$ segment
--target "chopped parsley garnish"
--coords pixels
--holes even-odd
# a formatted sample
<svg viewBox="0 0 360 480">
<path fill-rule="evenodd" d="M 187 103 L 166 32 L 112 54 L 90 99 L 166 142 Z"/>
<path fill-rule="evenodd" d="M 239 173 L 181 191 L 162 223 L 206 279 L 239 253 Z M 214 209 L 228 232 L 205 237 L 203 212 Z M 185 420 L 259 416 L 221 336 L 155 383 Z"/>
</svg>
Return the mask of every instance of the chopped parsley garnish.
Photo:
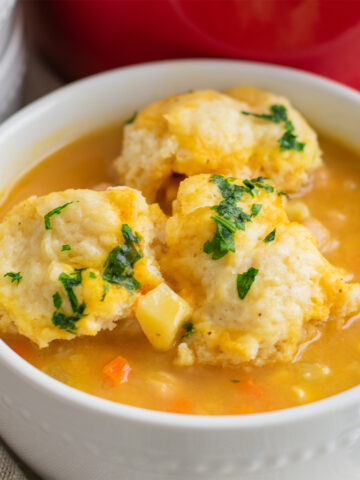
<svg viewBox="0 0 360 480">
<path fill-rule="evenodd" d="M 53 294 L 53 301 L 55 308 L 59 309 L 60 308 L 62 304 L 62 300 L 59 292 L 55 292 L 57 293 Z"/>
<path fill-rule="evenodd" d="M 203 247 L 203 251 L 208 254 L 213 254 L 212 257 L 213 260 L 217 260 L 221 258 L 226 255 L 230 251 L 235 252 L 235 243 L 234 232 L 232 229 L 230 230 L 221 223 L 217 222 L 217 229 L 215 234 L 212 240 L 205 242 Z"/>
<path fill-rule="evenodd" d="M 274 104 L 269 107 L 270 113 L 268 114 L 260 114 L 243 111 L 241 113 L 245 115 L 251 116 L 262 119 L 268 120 L 279 124 L 279 123 L 288 121 L 288 119 L 287 110 L 285 106 L 277 104 Z"/>
<path fill-rule="evenodd" d="M 229 380 L 233 383 L 237 383 L 235 384 L 240 383 L 240 380 L 236 379 L 233 379 Z"/>
<path fill-rule="evenodd" d="M 218 174 L 212 174 L 211 177 L 213 183 L 217 185 L 222 194 L 225 201 L 229 203 L 233 203 L 239 201 L 242 197 L 243 192 L 245 191 L 244 187 L 231 183 L 236 180 L 234 177 L 228 178 Z"/>
<path fill-rule="evenodd" d="M 235 225 L 236 229 L 245 230 L 245 221 L 251 221 L 251 216 L 243 211 L 243 209 L 237 206 L 235 201 L 231 202 L 228 200 L 223 200 L 217 205 L 211 208 L 216 211 L 221 217 L 230 219 Z"/>
<path fill-rule="evenodd" d="M 251 180 L 255 187 L 262 189 L 264 189 L 266 192 L 271 193 L 275 190 L 273 185 L 266 183 L 263 182 L 266 180 L 270 180 L 269 178 L 260 176 Z"/>
<path fill-rule="evenodd" d="M 182 324 L 182 327 L 185 331 L 186 332 L 182 335 L 181 340 L 186 338 L 190 335 L 196 333 L 196 330 L 194 325 L 191 321 L 187 321 Z"/>
<path fill-rule="evenodd" d="M 245 186 L 246 187 L 251 191 L 256 188 L 254 184 L 251 180 L 247 179 L 246 178 L 243 182 L 243 183 Z M 250 193 L 249 191 L 248 193 Z"/>
<path fill-rule="evenodd" d="M 81 318 L 85 316 L 84 312 L 86 308 L 86 305 L 84 301 L 80 304 L 73 290 L 74 287 L 80 285 L 82 280 L 82 271 L 87 269 L 85 268 L 77 268 L 75 271 L 69 274 L 62 272 L 58 278 L 63 285 L 68 297 L 73 314 L 71 316 L 57 310 L 62 306 L 62 300 L 58 291 L 53 296 L 54 306 L 58 309 L 53 313 L 52 320 L 53 324 L 61 329 L 63 329 L 70 333 L 75 334 L 77 329 L 76 324 Z"/>
<path fill-rule="evenodd" d="M 94 272 L 90 271 L 89 273 L 89 277 L 93 279 L 97 278 L 96 277 L 96 274 Z"/>
<path fill-rule="evenodd" d="M 227 220 L 226 218 L 218 216 L 212 216 L 211 219 L 212 219 L 218 223 L 222 224 L 223 226 L 227 228 L 230 232 L 235 233 L 237 229 L 233 222 L 231 220 Z"/>
<path fill-rule="evenodd" d="M 130 124 L 134 122 L 137 116 L 138 112 L 136 111 L 134 111 L 132 115 L 124 122 L 124 125 L 126 125 Z"/>
<path fill-rule="evenodd" d="M 85 269 L 75 269 L 75 271 L 69 274 L 63 272 L 59 275 L 59 279 L 63 286 L 68 296 L 69 301 L 73 312 L 77 313 L 81 316 L 83 316 L 84 311 L 86 307 L 84 300 L 80 305 L 77 298 L 73 290 L 74 287 L 80 285 L 82 280 L 82 271 Z"/>
<path fill-rule="evenodd" d="M 260 177 L 250 180 L 244 180 L 243 185 L 239 185 L 232 183 L 236 179 L 231 177 L 227 178 L 221 175 L 215 174 L 211 176 L 212 181 L 217 185 L 223 197 L 219 204 L 212 207 L 217 213 L 217 215 L 210 217 L 216 222 L 217 226 L 213 239 L 204 243 L 203 251 L 208 254 L 212 254 L 212 259 L 217 260 L 223 257 L 230 251 L 235 252 L 235 234 L 237 230 L 245 231 L 245 224 L 258 214 L 262 208 L 262 204 L 253 204 L 251 208 L 251 214 L 246 213 L 243 209 L 237 206 L 237 202 L 241 200 L 244 194 L 248 194 L 253 197 L 260 187 L 268 192 L 273 192 L 275 187 L 265 182 L 266 178 Z"/>
<path fill-rule="evenodd" d="M 285 192 L 280 191 L 279 193 L 278 191 L 278 196 L 287 196 L 285 197 L 289 198 L 289 195 Z"/>
<path fill-rule="evenodd" d="M 16 282 L 16 285 L 18 285 L 23 277 L 22 278 L 21 272 L 6 272 L 8 273 L 4 274 L 4 277 L 8 277 L 7 276 L 11 279 L 11 283 L 12 283 Z"/>
<path fill-rule="evenodd" d="M 251 267 L 245 272 L 237 275 L 237 282 L 236 280 L 238 294 L 239 298 L 243 300 L 245 298 L 253 283 L 257 274 L 258 274 L 258 269 Z"/>
<path fill-rule="evenodd" d="M 259 213 L 261 211 L 262 205 L 263 204 L 252 204 L 251 209 L 251 215 L 252 217 L 256 217 Z"/>
<path fill-rule="evenodd" d="M 297 136 L 294 134 L 295 128 L 292 122 L 288 117 L 287 109 L 284 105 L 274 104 L 269 107 L 270 113 L 266 114 L 260 114 L 243 111 L 240 113 L 262 119 L 271 121 L 278 124 L 283 123 L 285 130 L 284 134 L 282 136 L 278 141 L 280 144 L 280 151 L 282 152 L 288 150 L 294 150 L 299 152 L 303 151 L 305 147 L 305 143 L 297 141 Z"/>
<path fill-rule="evenodd" d="M 105 299 L 107 293 L 109 289 L 109 285 L 105 284 L 103 286 L 103 293 L 100 301 L 103 302 Z"/>
<path fill-rule="evenodd" d="M 62 244 L 61 251 L 67 251 L 71 250 L 71 246 L 67 244 L 64 244 L 63 246 Z"/>
<path fill-rule="evenodd" d="M 77 328 L 76 323 L 80 318 L 82 318 L 77 315 L 67 315 L 61 312 L 55 311 L 53 314 L 52 318 L 52 322 L 53 324 L 61 329 L 65 330 L 69 333 L 74 334 L 76 334 Z"/>
<path fill-rule="evenodd" d="M 69 202 L 68 202 L 60 206 L 55 208 L 47 213 L 44 217 L 45 228 L 46 230 L 50 230 L 51 228 L 50 220 L 51 216 L 60 214 L 62 210 L 68 206 L 69 205 L 73 203 L 73 201 Z"/>
<path fill-rule="evenodd" d="M 265 237 L 264 242 L 268 243 L 269 242 L 273 241 L 275 239 L 276 229 L 275 227 L 269 234 Z"/>
<path fill-rule="evenodd" d="M 116 246 L 109 254 L 105 264 L 105 269 L 102 277 L 108 282 L 124 286 L 129 291 L 137 290 L 141 287 L 141 283 L 134 277 L 134 272 L 133 265 L 144 256 L 141 250 L 136 247 L 140 242 L 141 236 L 137 233 L 133 233 L 131 229 L 127 224 L 123 224 L 121 229 L 125 242 Z"/>
<path fill-rule="evenodd" d="M 304 151 L 305 146 L 305 142 L 300 142 L 297 140 L 297 136 L 293 133 L 295 129 L 291 121 L 286 122 L 287 129 L 282 136 L 278 141 L 280 144 L 280 150 L 281 152 L 292 149 L 293 150 L 300 152 Z"/>
</svg>

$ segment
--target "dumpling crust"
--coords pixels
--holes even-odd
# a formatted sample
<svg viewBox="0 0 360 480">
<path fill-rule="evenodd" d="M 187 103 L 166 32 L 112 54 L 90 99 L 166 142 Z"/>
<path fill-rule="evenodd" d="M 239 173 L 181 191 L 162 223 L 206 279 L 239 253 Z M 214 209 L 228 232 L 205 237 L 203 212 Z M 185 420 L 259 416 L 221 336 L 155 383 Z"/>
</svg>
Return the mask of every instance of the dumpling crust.
<svg viewBox="0 0 360 480">
<path fill-rule="evenodd" d="M 204 173 L 217 173 L 244 178 L 256 177 L 260 175 L 273 178 L 278 188 L 289 193 L 296 192 L 309 182 L 311 172 L 321 164 L 321 155 L 316 134 L 286 98 L 251 87 L 236 87 L 223 94 L 210 90 L 201 90 L 179 95 L 174 95 L 145 107 L 137 116 L 135 121 L 125 127 L 122 154 L 114 163 L 121 182 L 142 191 L 149 201 L 155 201 L 160 188 L 166 188 L 169 180 L 174 173 L 189 176 Z M 281 151 L 279 141 L 285 131 L 283 122 L 277 123 L 251 115 L 246 115 L 241 112 L 250 112 L 256 114 L 269 113 L 270 106 L 275 104 L 282 105 L 287 109 L 288 118 L 293 124 L 298 141 L 306 143 L 303 152 L 292 149 Z"/>
<path fill-rule="evenodd" d="M 8 213 L 0 227 L 0 306 L 1 312 L 0 329 L 15 328 L 41 347 L 56 339 L 70 339 L 77 335 L 94 335 L 101 329 L 114 327 L 117 320 L 132 315 L 134 303 L 139 295 L 155 287 L 161 280 L 153 248 L 157 227 L 152 220 L 156 217 L 160 224 L 160 215 L 158 210 L 148 206 L 142 195 L 131 188 L 119 187 L 100 192 L 89 190 L 68 190 L 39 197 L 32 197 L 16 206 Z M 124 286 L 106 281 L 102 276 L 109 253 L 118 245 L 124 243 L 122 228 L 124 224 L 128 225 L 134 234 L 138 233 L 142 238 L 136 248 L 144 254 L 133 266 L 133 276 L 142 286 L 131 291 Z M 59 277 L 63 272 L 76 281 L 72 288 L 77 304 L 77 309 L 81 311 L 80 305 L 85 302 L 85 309 L 75 322 L 75 330 L 62 328 L 52 322 L 54 311 L 68 316 L 75 315 L 69 295 Z M 46 213 L 71 202 L 58 213 L 50 216 L 47 230 L 44 219 Z M 21 280 L 14 282 L 10 276 L 3 276 L 9 272 L 20 272 Z M 62 300 L 52 298 L 57 293 Z"/>
<path fill-rule="evenodd" d="M 184 340 L 193 352 L 197 363 L 220 365 L 237 365 L 244 362 L 252 362 L 259 365 L 274 361 L 291 361 L 301 343 L 314 337 L 326 321 L 334 321 L 340 326 L 360 310 L 360 285 L 345 282 L 341 271 L 330 264 L 319 252 L 314 235 L 302 225 L 288 220 L 283 204 L 286 200 L 275 191 L 271 192 L 261 189 L 253 196 L 244 193 L 237 205 L 249 214 L 254 203 L 262 205 L 260 212 L 245 224 L 245 231 L 239 230 L 235 233 L 235 252 L 229 251 L 221 259 L 213 260 L 212 255 L 204 252 L 204 244 L 213 238 L 216 230 L 213 207 L 223 199 L 222 194 L 210 175 L 198 175 L 182 181 L 174 207 L 174 215 L 167 221 L 166 238 L 168 250 L 161 260 L 162 272 L 171 285 L 191 303 L 194 311 L 193 318 L 196 332 Z M 258 273 L 244 299 L 239 298 L 236 282 L 237 275 L 246 272 L 250 268 L 258 269 Z M 275 239 L 267 242 L 263 240 L 276 228 Z M 229 181 L 242 186 L 242 180 Z"/>
</svg>

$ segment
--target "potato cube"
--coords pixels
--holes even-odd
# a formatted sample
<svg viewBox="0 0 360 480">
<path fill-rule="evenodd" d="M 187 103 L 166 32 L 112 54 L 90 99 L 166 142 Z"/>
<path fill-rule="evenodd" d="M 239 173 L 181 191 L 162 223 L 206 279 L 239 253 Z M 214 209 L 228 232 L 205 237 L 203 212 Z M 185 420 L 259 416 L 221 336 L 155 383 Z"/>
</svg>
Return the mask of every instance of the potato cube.
<svg viewBox="0 0 360 480">
<path fill-rule="evenodd" d="M 285 209 L 290 221 L 298 222 L 302 222 L 307 218 L 310 216 L 310 211 L 307 205 L 302 201 L 290 201 L 286 204 Z"/>
<path fill-rule="evenodd" d="M 164 283 L 161 284 L 140 298 L 136 308 L 135 314 L 144 333 L 150 342 L 156 349 L 165 351 L 171 348 L 182 325 L 191 315 L 191 309 L 189 304 Z"/>
</svg>

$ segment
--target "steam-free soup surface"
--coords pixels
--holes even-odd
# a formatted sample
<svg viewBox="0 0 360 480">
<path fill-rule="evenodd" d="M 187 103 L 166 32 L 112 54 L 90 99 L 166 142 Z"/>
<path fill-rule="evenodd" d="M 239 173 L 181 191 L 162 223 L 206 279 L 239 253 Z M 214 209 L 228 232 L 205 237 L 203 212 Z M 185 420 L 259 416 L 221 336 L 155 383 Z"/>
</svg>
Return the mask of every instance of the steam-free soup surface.
<svg viewBox="0 0 360 480">
<path fill-rule="evenodd" d="M 162 353 L 156 352 L 143 335 L 124 335 L 121 331 L 103 332 L 94 337 L 84 337 L 69 341 L 55 341 L 48 348 L 40 349 L 20 335 L 3 335 L 5 342 L 25 359 L 47 374 L 71 386 L 98 396 L 122 403 L 153 409 L 183 413 L 206 414 L 245 414 L 291 407 L 323 398 L 360 384 L 360 321 L 354 319 L 340 331 L 329 325 L 318 340 L 300 350 L 294 362 L 289 364 L 276 364 L 263 367 L 244 366 L 240 368 L 193 367 L 185 368 L 173 366 L 174 352 Z M 313 189 L 301 199 L 307 204 L 313 216 L 327 227 L 336 248 L 323 253 L 333 264 L 345 268 L 355 280 L 360 281 L 360 253 L 358 240 L 360 236 L 360 216 L 357 211 L 360 200 L 360 165 L 358 156 L 324 138 L 320 141 L 324 152 L 324 167 L 316 173 Z M 0 212 L 1 217 L 15 204 L 33 194 L 41 195 L 66 188 L 91 188 L 102 183 L 115 183 L 111 168 L 111 162 L 121 149 L 121 126 L 116 125 L 88 135 L 67 146 L 41 162 L 14 183 L 4 194 Z M 104 367 L 118 356 L 126 358 L 131 368 L 127 382 L 116 385 L 104 374 Z"/>
</svg>

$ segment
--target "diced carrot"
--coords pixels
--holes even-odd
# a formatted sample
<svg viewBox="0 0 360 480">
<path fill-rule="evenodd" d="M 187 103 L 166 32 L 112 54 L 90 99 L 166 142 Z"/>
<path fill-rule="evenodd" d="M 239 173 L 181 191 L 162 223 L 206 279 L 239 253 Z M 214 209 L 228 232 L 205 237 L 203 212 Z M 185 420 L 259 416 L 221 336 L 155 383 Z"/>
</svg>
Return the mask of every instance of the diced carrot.
<svg viewBox="0 0 360 480">
<path fill-rule="evenodd" d="M 128 362 L 124 357 L 120 356 L 116 357 L 103 367 L 102 374 L 107 378 L 115 385 L 119 385 L 127 382 L 129 375 L 131 371 L 131 368 Z"/>
<path fill-rule="evenodd" d="M 193 409 L 193 406 L 191 402 L 188 398 L 184 397 L 180 397 L 171 404 L 169 411 L 173 413 L 177 413 L 186 414 L 192 413 Z"/>
<path fill-rule="evenodd" d="M 237 405 L 233 411 L 232 410 L 231 414 L 234 415 L 252 414 L 256 411 L 253 405 L 247 404 L 239 404 L 241 405 Z"/>
<path fill-rule="evenodd" d="M 247 380 L 246 380 L 240 384 L 240 388 L 247 393 L 252 395 L 258 398 L 262 398 L 266 395 L 265 394 L 264 390 L 254 381 L 249 379 Z"/>
</svg>

